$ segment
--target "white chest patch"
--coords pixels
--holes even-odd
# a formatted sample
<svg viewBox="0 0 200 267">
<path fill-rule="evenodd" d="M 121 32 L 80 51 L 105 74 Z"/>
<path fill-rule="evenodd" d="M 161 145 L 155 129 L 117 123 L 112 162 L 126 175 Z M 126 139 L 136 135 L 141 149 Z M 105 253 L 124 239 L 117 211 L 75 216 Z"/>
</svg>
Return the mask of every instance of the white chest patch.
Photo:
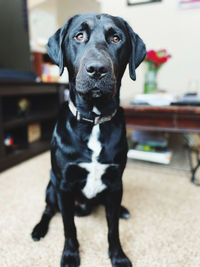
<svg viewBox="0 0 200 267">
<path fill-rule="evenodd" d="M 99 125 L 94 125 L 93 128 L 88 144 L 89 149 L 93 150 L 92 151 L 92 161 L 89 163 L 80 163 L 79 166 L 86 169 L 88 173 L 86 184 L 82 190 L 82 191 L 87 198 L 90 199 L 94 197 L 99 193 L 103 191 L 106 187 L 106 186 L 102 181 L 102 176 L 105 172 L 106 168 L 110 165 L 108 164 L 102 164 L 98 162 L 98 157 L 100 153 L 102 148 L 100 143 L 98 139 L 100 130 L 99 129 Z"/>
</svg>

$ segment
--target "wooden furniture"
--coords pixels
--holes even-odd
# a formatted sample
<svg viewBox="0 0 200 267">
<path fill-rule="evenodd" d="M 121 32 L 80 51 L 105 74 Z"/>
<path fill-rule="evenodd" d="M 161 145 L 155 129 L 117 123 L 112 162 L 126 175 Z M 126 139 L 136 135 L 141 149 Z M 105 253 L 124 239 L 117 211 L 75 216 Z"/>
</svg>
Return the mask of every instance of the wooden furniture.
<svg viewBox="0 0 200 267">
<path fill-rule="evenodd" d="M 145 105 L 134 105 L 132 106 L 128 106 L 124 107 L 125 111 L 127 125 L 134 127 L 134 129 L 146 130 L 161 131 L 175 132 L 186 133 L 200 133 L 200 106 L 175 106 L 157 107 Z"/>
<path fill-rule="evenodd" d="M 52 83 L 18 82 L 1 82 L 0 85 L 0 171 L 1 171 L 18 163 L 49 149 L 49 146 L 53 128 L 55 123 L 59 108 L 60 103 L 63 101 L 63 92 L 67 85 L 55 83 Z M 41 135 L 40 139 L 32 143 L 28 143 L 28 126 L 34 123 L 40 124 Z M 23 115 L 19 113 L 18 101 L 23 98 L 28 100 L 30 104 L 30 111 Z M 10 135 L 14 140 L 14 145 L 10 147 L 5 146 L 4 142 L 5 138 Z"/>
<path fill-rule="evenodd" d="M 127 126 L 139 130 L 155 131 L 174 132 L 185 134 L 187 142 L 187 133 L 195 133 L 200 134 L 200 106 L 174 106 L 158 107 L 146 105 L 133 105 L 124 107 L 126 119 Z M 197 157 L 197 164 L 193 167 L 190 147 L 188 143 L 188 153 L 190 165 L 192 176 L 191 181 L 194 183 L 199 185 L 199 181 L 196 179 L 195 175 L 197 170 L 200 166 L 200 159 L 199 150 L 195 150 Z"/>
</svg>

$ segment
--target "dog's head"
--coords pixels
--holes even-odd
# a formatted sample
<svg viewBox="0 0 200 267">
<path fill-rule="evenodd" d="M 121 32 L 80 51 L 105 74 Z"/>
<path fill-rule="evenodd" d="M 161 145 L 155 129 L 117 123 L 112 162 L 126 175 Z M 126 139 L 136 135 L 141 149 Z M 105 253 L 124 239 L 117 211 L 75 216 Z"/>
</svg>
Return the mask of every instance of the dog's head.
<svg viewBox="0 0 200 267">
<path fill-rule="evenodd" d="M 112 98 L 116 93 L 120 85 L 121 80 L 127 64 L 129 63 L 130 78 L 134 80 L 136 79 L 135 70 L 143 60 L 146 54 L 145 45 L 141 39 L 131 28 L 126 21 L 119 17 L 115 17 L 105 14 L 98 15 L 92 14 L 87 14 L 83 15 L 77 15 L 73 17 L 48 40 L 47 49 L 49 55 L 60 68 L 60 73 L 61 75 L 65 66 L 68 68 L 70 84 L 72 84 L 78 94 L 87 99 L 105 98 Z"/>
</svg>

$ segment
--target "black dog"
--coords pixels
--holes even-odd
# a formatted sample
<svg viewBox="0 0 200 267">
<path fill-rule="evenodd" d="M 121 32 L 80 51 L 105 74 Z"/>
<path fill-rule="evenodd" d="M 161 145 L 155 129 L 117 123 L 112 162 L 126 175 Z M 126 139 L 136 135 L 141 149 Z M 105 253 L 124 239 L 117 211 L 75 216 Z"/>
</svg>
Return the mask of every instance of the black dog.
<svg viewBox="0 0 200 267">
<path fill-rule="evenodd" d="M 121 206 L 122 192 L 122 176 L 126 163 L 127 146 L 125 125 L 125 121 L 122 108 L 119 107 L 119 91 L 123 74 L 129 62 L 130 77 L 134 80 L 136 79 L 135 71 L 146 55 L 145 45 L 140 38 L 123 19 L 105 14 L 98 15 L 89 14 L 85 15 L 77 15 L 73 17 L 48 40 L 47 51 L 50 56 L 60 68 L 60 74 L 66 65 L 69 73 L 70 101 L 64 104 L 55 127 L 51 144 L 51 161 L 52 165 L 51 178 L 46 191 L 46 208 L 39 223 L 35 227 L 32 233 L 32 238 L 37 241 L 47 233 L 49 223 L 56 211 L 61 211 L 64 225 L 65 243 L 61 262 L 61 266 L 75 267 L 80 265 L 79 248 L 74 221 L 74 215 L 83 216 L 89 214 L 97 204 L 105 205 L 108 228 L 109 255 L 113 266 L 133 266 L 122 250 L 119 238 L 119 217 L 129 217 L 129 212 Z"/>
</svg>

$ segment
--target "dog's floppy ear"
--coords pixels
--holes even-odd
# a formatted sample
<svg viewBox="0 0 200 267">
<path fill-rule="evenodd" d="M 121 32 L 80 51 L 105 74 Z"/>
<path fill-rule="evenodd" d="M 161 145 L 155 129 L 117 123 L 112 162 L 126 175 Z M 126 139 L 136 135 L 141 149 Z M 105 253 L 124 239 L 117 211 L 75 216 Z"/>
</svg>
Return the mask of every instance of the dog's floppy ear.
<svg viewBox="0 0 200 267">
<path fill-rule="evenodd" d="M 49 38 L 46 48 L 47 50 L 47 52 L 50 57 L 59 67 L 60 71 L 60 75 L 62 75 L 64 68 L 65 64 L 65 60 L 63 52 L 63 42 L 64 40 L 73 18 L 70 18 L 64 25 L 64 26 L 57 30 L 54 35 Z"/>
<path fill-rule="evenodd" d="M 129 60 L 129 73 L 132 80 L 136 80 L 136 75 L 135 70 L 140 64 L 144 59 L 146 55 L 146 47 L 144 43 L 140 37 L 135 33 L 127 22 L 125 23 L 127 28 L 131 43 L 131 52 Z"/>
</svg>

